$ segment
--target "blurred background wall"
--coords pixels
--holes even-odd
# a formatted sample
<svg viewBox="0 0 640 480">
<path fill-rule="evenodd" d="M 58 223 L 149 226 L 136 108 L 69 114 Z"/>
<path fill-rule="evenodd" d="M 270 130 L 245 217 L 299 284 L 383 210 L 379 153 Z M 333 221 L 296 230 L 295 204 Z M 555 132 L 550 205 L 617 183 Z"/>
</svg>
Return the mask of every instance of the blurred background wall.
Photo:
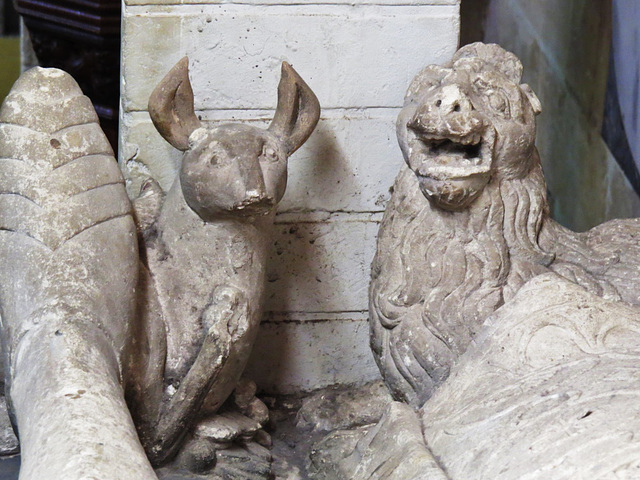
<svg viewBox="0 0 640 480">
<path fill-rule="evenodd" d="M 19 18 L 14 8 L 11 0 L 0 0 L 0 101 L 4 98 L 19 75 L 20 73 L 20 49 L 19 26 Z"/>
</svg>

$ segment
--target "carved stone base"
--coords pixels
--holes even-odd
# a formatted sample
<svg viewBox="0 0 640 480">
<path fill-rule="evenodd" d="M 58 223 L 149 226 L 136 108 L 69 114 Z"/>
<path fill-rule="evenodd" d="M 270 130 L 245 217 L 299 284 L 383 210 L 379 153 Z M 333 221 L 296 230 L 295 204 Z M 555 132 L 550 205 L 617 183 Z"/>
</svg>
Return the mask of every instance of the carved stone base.
<svg viewBox="0 0 640 480">
<path fill-rule="evenodd" d="M 214 452 L 214 459 L 212 464 L 209 450 L 202 449 L 203 456 L 196 458 L 195 452 L 191 450 L 192 460 L 191 468 L 201 467 L 209 463 L 210 468 L 209 472 L 202 472 L 198 474 L 198 478 L 210 480 L 266 480 L 271 478 L 271 467 L 272 459 L 270 451 L 256 442 L 252 441 L 243 445 L 239 444 Z M 181 464 L 178 460 L 176 463 L 156 471 L 160 480 L 193 480 L 195 472 Z"/>
<path fill-rule="evenodd" d="M 309 470 L 310 477 L 315 480 L 371 480 L 375 479 L 412 480 L 444 480 L 448 479 L 429 450 L 424 441 L 418 416 L 409 406 L 400 402 L 391 402 L 381 420 L 375 426 L 363 427 L 333 432 L 315 445 L 311 452 Z"/>
<path fill-rule="evenodd" d="M 266 405 L 255 396 L 256 386 L 254 382 L 242 379 L 230 397 L 216 414 L 201 419 L 195 426 L 175 459 L 168 465 L 156 471 L 160 479 L 192 479 L 196 474 L 208 479 L 224 479 L 261 480 L 270 478 L 271 472 L 272 456 L 270 450 L 272 437 L 263 429 L 269 421 L 269 411 Z"/>
</svg>

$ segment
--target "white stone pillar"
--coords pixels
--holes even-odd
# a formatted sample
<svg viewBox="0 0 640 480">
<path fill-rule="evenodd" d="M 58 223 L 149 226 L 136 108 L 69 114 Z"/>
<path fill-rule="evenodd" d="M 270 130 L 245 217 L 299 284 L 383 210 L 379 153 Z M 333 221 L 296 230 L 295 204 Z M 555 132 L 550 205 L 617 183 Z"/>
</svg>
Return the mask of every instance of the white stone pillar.
<svg viewBox="0 0 640 480">
<path fill-rule="evenodd" d="M 147 100 L 154 86 L 181 57 L 188 54 L 197 114 L 207 121 L 269 122 L 274 112 L 281 60 L 290 62 L 316 93 L 324 111 L 314 135 L 289 161 L 289 183 L 277 217 L 268 280 L 265 317 L 247 374 L 272 393 L 289 393 L 339 383 L 356 383 L 375 379 L 379 375 L 369 348 L 367 293 L 377 231 L 392 184 L 403 159 L 395 139 L 395 120 L 411 78 L 427 64 L 447 62 L 456 50 L 459 30 L 459 0 L 237 0 L 232 1 L 124 0 L 123 23 L 120 161 L 128 181 L 129 195 L 136 195 L 142 180 L 151 174 L 167 190 L 175 177 L 180 155 L 155 132 L 147 112 Z"/>
</svg>

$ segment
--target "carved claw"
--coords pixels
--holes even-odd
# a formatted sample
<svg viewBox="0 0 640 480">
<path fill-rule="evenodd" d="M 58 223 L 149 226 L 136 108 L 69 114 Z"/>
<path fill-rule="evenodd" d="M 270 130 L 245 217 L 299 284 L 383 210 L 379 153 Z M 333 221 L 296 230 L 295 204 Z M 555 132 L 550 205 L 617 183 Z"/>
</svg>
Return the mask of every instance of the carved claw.
<svg viewBox="0 0 640 480">
<path fill-rule="evenodd" d="M 149 178 L 142 183 L 138 197 L 132 201 L 135 222 L 139 235 L 142 235 L 156 220 L 160 212 L 164 197 L 164 192 L 156 180 L 152 178 Z"/>
</svg>

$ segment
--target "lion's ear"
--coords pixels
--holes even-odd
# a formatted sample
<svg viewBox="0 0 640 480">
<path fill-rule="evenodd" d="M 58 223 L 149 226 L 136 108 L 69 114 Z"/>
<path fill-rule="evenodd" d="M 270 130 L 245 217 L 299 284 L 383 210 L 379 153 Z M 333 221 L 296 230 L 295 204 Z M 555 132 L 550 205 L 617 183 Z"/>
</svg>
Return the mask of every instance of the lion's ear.
<svg viewBox="0 0 640 480">
<path fill-rule="evenodd" d="M 536 95 L 531 87 L 527 84 L 521 84 L 520 87 L 523 92 L 527 97 L 535 115 L 539 115 L 542 111 L 542 106 L 540 101 Z"/>
</svg>

